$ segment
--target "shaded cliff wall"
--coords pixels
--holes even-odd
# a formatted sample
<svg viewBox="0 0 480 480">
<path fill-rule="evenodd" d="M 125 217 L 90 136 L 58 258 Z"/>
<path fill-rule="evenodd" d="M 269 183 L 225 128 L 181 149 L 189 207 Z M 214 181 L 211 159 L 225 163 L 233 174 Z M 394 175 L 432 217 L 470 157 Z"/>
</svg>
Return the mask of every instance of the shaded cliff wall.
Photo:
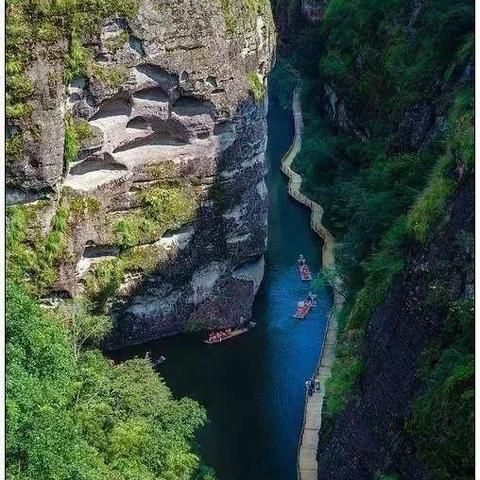
<svg viewBox="0 0 480 480">
<path fill-rule="evenodd" d="M 333 423 L 329 420 L 320 434 L 319 455 L 319 479 L 370 479 L 385 472 L 391 472 L 405 479 L 432 479 L 432 470 L 427 470 L 424 462 L 431 463 L 434 458 L 422 458 L 422 442 L 429 442 L 437 455 L 441 455 L 441 440 L 435 437 L 422 439 L 409 424 L 414 425 L 412 419 L 416 400 L 424 393 L 426 385 L 421 376 L 422 356 L 447 332 L 449 338 L 436 348 L 445 349 L 459 336 L 459 328 L 452 314 L 454 305 L 461 300 L 472 300 L 474 280 L 473 243 L 462 240 L 467 236 L 472 238 L 474 230 L 474 191 L 473 178 L 459 187 L 448 208 L 448 220 L 446 225 L 438 225 L 426 246 L 411 253 L 404 271 L 394 285 L 384 302 L 377 308 L 367 323 L 363 351 L 364 369 L 344 410 Z M 442 428 L 446 439 L 451 422 L 473 422 L 472 412 L 461 411 L 467 418 L 446 420 Z M 452 479 L 471 474 L 459 463 L 451 463 L 450 468 Z M 451 443 L 468 440 L 464 438 L 450 438 Z M 437 397 L 439 411 L 445 399 Z M 468 457 L 474 453 L 464 449 L 464 455 Z M 460 412 L 452 410 L 446 413 L 453 416 Z M 469 330 L 470 339 L 473 344 L 473 331 Z M 473 437 L 473 431 L 467 433 Z"/>
<path fill-rule="evenodd" d="M 302 193 L 325 207 L 325 222 L 338 240 L 336 256 L 338 270 L 347 290 L 347 303 L 338 319 L 339 330 L 333 374 L 327 384 L 319 446 L 320 479 L 472 478 L 473 438 L 471 423 L 473 415 L 472 228 L 473 194 L 471 180 L 473 165 L 473 2 L 465 0 L 455 4 L 441 0 L 429 2 L 388 0 L 383 2 L 330 0 L 321 21 L 298 29 L 289 60 L 304 78 L 304 106 L 305 132 L 301 150 L 291 168 L 303 176 Z"/>
<path fill-rule="evenodd" d="M 9 262 L 20 266 L 21 276 L 45 302 L 55 304 L 57 297 L 86 297 L 95 311 L 112 313 L 117 320 L 112 345 L 127 344 L 191 329 L 236 325 L 241 317 L 249 318 L 252 301 L 262 278 L 267 218 L 267 194 L 263 178 L 266 135 L 264 95 L 266 77 L 273 58 L 275 32 L 268 1 L 246 6 L 238 1 L 197 3 L 141 0 L 132 16 L 108 16 L 94 33 L 72 32 L 69 41 L 59 42 L 57 57 L 39 49 L 27 74 L 35 87 L 29 99 L 31 110 L 28 120 L 9 118 L 8 200 L 12 205 L 10 218 L 29 217 L 18 236 L 36 260 L 26 262 L 23 253 L 12 247 Z M 57 236 L 53 254 L 46 256 L 40 251 L 42 242 L 49 243 L 52 232 Z M 35 271 L 42 262 L 48 275 Z M 11 148 L 22 141 L 22 149 Z"/>
<path fill-rule="evenodd" d="M 295 29 L 299 24 L 301 20 L 300 4 L 300 0 L 272 0 L 272 10 L 275 24 L 279 34 L 279 38 L 280 42 L 288 42 L 289 37 L 292 35 Z"/>
<path fill-rule="evenodd" d="M 322 19 L 328 2 L 328 0 L 272 0 L 271 3 L 275 24 L 279 34 L 279 46 L 292 53 L 295 49 L 295 42 L 302 29 L 310 26 L 314 23 Z"/>
</svg>

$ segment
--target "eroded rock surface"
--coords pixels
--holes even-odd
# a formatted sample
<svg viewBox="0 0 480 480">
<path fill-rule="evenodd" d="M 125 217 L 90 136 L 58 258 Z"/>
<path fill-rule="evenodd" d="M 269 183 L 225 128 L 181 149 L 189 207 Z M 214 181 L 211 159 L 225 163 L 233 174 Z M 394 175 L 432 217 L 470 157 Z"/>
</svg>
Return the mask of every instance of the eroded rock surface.
<svg viewBox="0 0 480 480">
<path fill-rule="evenodd" d="M 52 192 L 61 181 L 64 169 L 63 164 L 64 129 L 63 113 L 64 101 L 62 78 L 62 61 L 67 47 L 62 41 L 47 49 L 37 47 L 36 60 L 31 63 L 28 74 L 36 88 L 29 101 L 29 106 L 33 109 L 28 122 L 7 120 L 7 138 L 21 132 L 23 136 L 22 154 L 16 155 L 7 155 L 6 169 L 7 203 L 31 201 L 39 197 L 39 193 Z"/>
<path fill-rule="evenodd" d="M 38 114 L 53 111 L 57 128 L 46 128 L 39 140 L 38 154 L 43 160 L 12 172 L 19 190 L 12 192 L 11 201 L 26 200 L 47 186 L 65 203 L 76 208 L 70 212 L 66 254 L 59 267 L 59 277 L 53 289 L 72 296 L 89 295 L 115 317 L 115 330 L 107 344 L 114 346 L 136 343 L 190 329 L 237 325 L 242 315 L 247 319 L 263 273 L 263 255 L 266 243 L 267 197 L 263 177 L 266 136 L 265 105 L 257 96 L 272 63 L 275 34 L 268 2 L 253 9 L 240 1 L 230 1 L 228 13 L 219 1 L 202 2 L 141 0 L 136 19 L 107 18 L 97 36 L 84 41 L 93 55 L 85 74 L 68 83 L 60 105 L 54 102 Z M 63 168 L 63 117 L 89 130 L 73 163 Z M 121 281 L 115 294 L 105 300 L 105 279 L 119 266 Z"/>
</svg>

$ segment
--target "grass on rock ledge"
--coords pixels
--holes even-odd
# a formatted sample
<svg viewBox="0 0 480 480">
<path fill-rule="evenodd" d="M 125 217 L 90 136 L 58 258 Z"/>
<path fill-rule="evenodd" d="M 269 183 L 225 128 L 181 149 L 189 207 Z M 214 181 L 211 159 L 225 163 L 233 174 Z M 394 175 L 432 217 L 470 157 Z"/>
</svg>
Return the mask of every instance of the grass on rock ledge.
<svg viewBox="0 0 480 480">
<path fill-rule="evenodd" d="M 120 247 L 120 254 L 117 258 L 103 262 L 96 267 L 94 271 L 88 274 L 85 280 L 85 295 L 92 301 L 95 311 L 102 312 L 107 309 L 110 301 L 117 293 L 122 284 L 127 273 L 139 273 L 143 274 L 152 272 L 159 263 L 167 257 L 164 248 L 154 243 L 168 230 L 174 230 L 194 220 L 198 206 L 199 192 L 191 186 L 168 186 L 164 185 L 150 188 L 137 193 L 139 208 L 121 219 L 113 227 L 114 241 L 116 245 Z"/>
</svg>

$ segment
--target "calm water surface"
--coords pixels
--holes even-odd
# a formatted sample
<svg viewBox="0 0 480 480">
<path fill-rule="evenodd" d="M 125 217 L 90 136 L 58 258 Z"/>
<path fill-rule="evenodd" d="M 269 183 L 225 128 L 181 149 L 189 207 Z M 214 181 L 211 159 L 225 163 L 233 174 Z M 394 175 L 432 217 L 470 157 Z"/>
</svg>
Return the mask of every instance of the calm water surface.
<svg viewBox="0 0 480 480">
<path fill-rule="evenodd" d="M 202 455 L 205 462 L 215 468 L 218 480 L 294 480 L 296 476 L 296 453 L 303 415 L 304 383 L 313 371 L 318 357 L 331 299 L 328 289 L 318 291 L 318 306 L 305 321 L 296 321 L 291 316 L 297 301 L 307 296 L 309 286 L 300 282 L 295 264 L 298 253 L 303 253 L 315 273 L 321 268 L 321 243 L 309 227 L 309 211 L 288 197 L 285 179 L 280 170 L 280 159 L 290 144 L 293 136 L 293 125 L 291 113 L 281 109 L 274 93 L 270 92 L 270 109 L 268 117 L 269 139 L 267 149 L 269 172 L 267 179 L 270 200 L 269 217 L 269 237 L 265 276 L 254 305 L 253 320 L 257 322 L 257 328 L 245 335 L 219 345 L 211 346 L 202 343 L 197 335 L 184 335 L 156 341 L 119 352 L 122 359 L 143 354 L 150 349 L 152 356 L 165 355 L 168 361 L 157 368 L 176 397 L 188 396 L 197 400 L 207 409 L 209 423 L 198 435 Z"/>
</svg>

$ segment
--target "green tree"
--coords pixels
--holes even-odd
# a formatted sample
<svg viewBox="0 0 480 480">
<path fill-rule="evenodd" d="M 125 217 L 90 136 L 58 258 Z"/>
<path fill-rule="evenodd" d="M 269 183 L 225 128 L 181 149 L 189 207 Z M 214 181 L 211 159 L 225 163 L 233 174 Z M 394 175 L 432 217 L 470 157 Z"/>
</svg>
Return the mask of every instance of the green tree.
<svg viewBox="0 0 480 480">
<path fill-rule="evenodd" d="M 9 283 L 7 288 L 7 476 L 12 479 L 49 478 L 61 480 L 80 479 L 182 480 L 213 479 L 212 471 L 203 465 L 192 447 L 195 431 L 206 422 L 206 412 L 195 402 L 189 399 L 174 400 L 165 384 L 146 359 L 134 359 L 115 366 L 94 347 L 108 329 L 109 323 L 105 317 L 93 317 L 78 305 L 72 304 L 61 307 L 59 311 L 47 313 L 17 284 Z"/>
</svg>

